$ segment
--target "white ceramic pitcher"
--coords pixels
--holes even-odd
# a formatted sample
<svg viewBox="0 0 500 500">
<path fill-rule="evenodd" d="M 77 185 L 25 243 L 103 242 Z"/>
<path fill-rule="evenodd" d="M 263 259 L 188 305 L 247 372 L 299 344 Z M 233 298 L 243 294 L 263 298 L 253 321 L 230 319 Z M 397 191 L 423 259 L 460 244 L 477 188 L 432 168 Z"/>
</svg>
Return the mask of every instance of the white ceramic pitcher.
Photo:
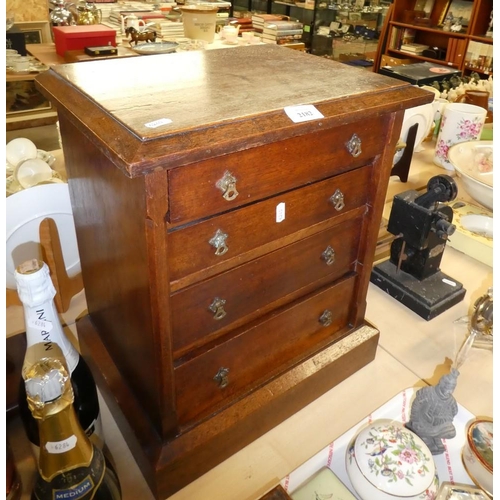
<svg viewBox="0 0 500 500">
<path fill-rule="evenodd" d="M 128 28 L 132 27 L 136 29 L 138 31 L 142 31 L 146 25 L 147 24 L 143 21 L 145 20 L 139 19 L 135 14 L 131 14 L 126 16 L 122 16 L 122 34 L 126 34 L 125 30 Z"/>
</svg>

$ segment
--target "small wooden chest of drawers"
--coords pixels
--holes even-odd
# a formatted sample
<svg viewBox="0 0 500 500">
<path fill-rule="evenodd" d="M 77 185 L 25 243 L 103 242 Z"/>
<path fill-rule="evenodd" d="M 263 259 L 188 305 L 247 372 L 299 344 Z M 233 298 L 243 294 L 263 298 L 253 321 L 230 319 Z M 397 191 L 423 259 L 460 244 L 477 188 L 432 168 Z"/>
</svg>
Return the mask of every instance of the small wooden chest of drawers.
<svg viewBox="0 0 500 500">
<path fill-rule="evenodd" d="M 89 313 L 78 325 L 79 338 L 105 397 L 155 495 L 160 499 L 172 494 L 372 360 L 377 347 L 378 333 L 372 327 L 367 335 L 364 316 L 367 287 L 392 160 L 405 109 L 431 101 L 432 94 L 398 81 L 274 45 L 59 65 L 37 79 L 40 89 L 57 105 Z M 319 118 L 302 121 L 292 119 L 299 105 L 313 105 Z"/>
</svg>

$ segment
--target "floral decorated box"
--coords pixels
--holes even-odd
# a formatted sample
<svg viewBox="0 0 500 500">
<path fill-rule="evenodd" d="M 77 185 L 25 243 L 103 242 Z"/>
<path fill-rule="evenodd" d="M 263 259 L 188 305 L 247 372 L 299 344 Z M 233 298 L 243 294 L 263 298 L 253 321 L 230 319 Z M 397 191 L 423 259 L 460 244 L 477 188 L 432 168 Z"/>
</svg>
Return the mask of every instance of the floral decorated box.
<svg viewBox="0 0 500 500">
<path fill-rule="evenodd" d="M 323 467 L 329 467 L 340 480 L 353 494 L 354 498 L 358 499 L 347 474 L 345 460 L 349 443 L 359 430 L 376 419 L 389 418 L 404 423 L 408 420 L 414 393 L 414 388 L 408 388 L 397 395 L 381 407 L 376 410 L 337 439 L 331 443 L 283 479 L 280 484 L 290 495 Z M 466 430 L 469 423 L 476 417 L 458 403 L 458 413 L 453 422 L 457 432 L 455 439 L 443 440 L 446 448 L 445 453 L 433 457 L 439 477 L 440 483 L 446 482 L 451 483 L 460 483 L 474 486 L 473 482 L 467 473 L 462 462 L 462 449 L 466 441 Z M 428 498 L 427 500 L 435 500 L 435 498 Z"/>
</svg>

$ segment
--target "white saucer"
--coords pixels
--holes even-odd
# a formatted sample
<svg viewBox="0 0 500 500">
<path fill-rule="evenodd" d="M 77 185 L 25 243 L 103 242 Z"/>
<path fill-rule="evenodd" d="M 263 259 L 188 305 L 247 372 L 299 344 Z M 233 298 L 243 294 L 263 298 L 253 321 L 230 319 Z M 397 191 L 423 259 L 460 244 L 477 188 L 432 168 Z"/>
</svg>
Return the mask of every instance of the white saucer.
<svg viewBox="0 0 500 500">
<path fill-rule="evenodd" d="M 40 185 L 14 193 L 6 199 L 6 287 L 12 289 L 16 289 L 16 284 L 14 276 L 15 267 L 27 260 L 41 257 L 39 230 L 39 225 L 44 218 L 50 217 L 56 222 L 67 272 L 70 277 L 79 273 L 81 269 L 72 209 L 69 194 L 69 189 L 66 183 Z"/>
<path fill-rule="evenodd" d="M 431 103 L 406 109 L 404 115 L 400 136 L 400 140 L 406 144 L 409 129 L 417 123 L 418 127 L 413 150 L 415 151 L 419 151 L 420 145 L 430 132 L 433 123 L 434 113 L 433 108 Z M 395 154 L 394 163 L 395 163 L 399 160 L 403 153 L 404 149 Z"/>
</svg>

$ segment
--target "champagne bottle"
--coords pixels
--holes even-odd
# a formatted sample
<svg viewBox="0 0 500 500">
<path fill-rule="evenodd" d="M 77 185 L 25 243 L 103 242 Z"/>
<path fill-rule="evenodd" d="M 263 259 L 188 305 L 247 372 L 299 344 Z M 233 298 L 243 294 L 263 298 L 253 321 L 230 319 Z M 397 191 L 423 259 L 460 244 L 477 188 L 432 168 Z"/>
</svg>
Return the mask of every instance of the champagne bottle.
<svg viewBox="0 0 500 500">
<path fill-rule="evenodd" d="M 74 405 L 79 421 L 87 434 L 97 446 L 102 447 L 104 443 L 96 385 L 91 372 L 87 364 L 66 336 L 59 319 L 53 299 L 56 292 L 50 277 L 48 265 L 36 259 L 22 263 L 16 270 L 15 275 L 18 294 L 23 304 L 27 343 L 27 348 L 38 343 L 43 343 L 47 356 L 53 351 L 55 343 L 61 348 L 68 366 L 74 393 Z M 39 438 L 37 425 L 27 405 L 24 380 L 21 380 L 19 392 L 19 408 L 22 421 L 36 457 L 38 457 Z"/>
<path fill-rule="evenodd" d="M 6 446 L 6 500 L 19 500 L 22 494 L 22 485 L 20 476 L 17 470 L 12 450 L 7 439 Z"/>
<path fill-rule="evenodd" d="M 73 403 L 74 397 L 71 381 L 63 354 L 59 348 L 55 348 L 49 357 L 40 358 L 40 351 L 44 346 L 39 344 L 28 348 L 27 355 L 35 362 L 27 361 L 23 367 L 23 377 L 25 381 L 28 406 L 38 424 L 40 440 L 40 453 L 38 467 L 38 475 L 31 496 L 32 500 L 61 500 L 65 499 L 80 500 L 121 500 L 121 489 L 117 475 L 101 450 L 91 442 L 78 421 Z"/>
</svg>

